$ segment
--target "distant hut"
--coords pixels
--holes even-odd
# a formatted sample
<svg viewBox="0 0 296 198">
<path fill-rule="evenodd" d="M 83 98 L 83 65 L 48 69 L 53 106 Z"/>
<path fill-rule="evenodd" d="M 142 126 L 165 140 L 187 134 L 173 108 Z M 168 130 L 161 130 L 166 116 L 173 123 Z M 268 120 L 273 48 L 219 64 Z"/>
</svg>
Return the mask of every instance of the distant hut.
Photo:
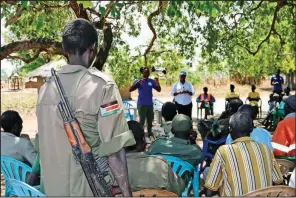
<svg viewBox="0 0 296 198">
<path fill-rule="evenodd" d="M 67 64 L 65 60 L 62 59 L 57 61 L 52 61 L 38 68 L 30 73 L 28 77 L 28 80 L 30 80 L 25 83 L 25 88 L 37 88 L 39 93 L 39 89 L 44 83 L 44 79 L 51 76 L 51 69 L 53 68 L 57 70 L 58 70 L 63 66 Z M 31 81 L 34 79 L 36 79 L 36 81 Z"/>
<path fill-rule="evenodd" d="M 8 78 L 8 89 L 13 90 L 20 90 L 20 87 L 22 87 L 22 78 L 20 77 L 19 76 L 17 73 L 12 73 Z"/>
</svg>

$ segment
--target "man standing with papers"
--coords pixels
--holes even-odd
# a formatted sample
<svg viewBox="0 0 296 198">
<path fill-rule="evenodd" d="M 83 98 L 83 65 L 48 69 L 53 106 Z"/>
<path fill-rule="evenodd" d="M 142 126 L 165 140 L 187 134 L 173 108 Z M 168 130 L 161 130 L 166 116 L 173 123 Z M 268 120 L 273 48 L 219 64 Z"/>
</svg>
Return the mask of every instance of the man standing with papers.
<svg viewBox="0 0 296 198">
<path fill-rule="evenodd" d="M 179 76 L 180 78 L 180 80 L 174 84 L 172 90 L 171 89 L 171 93 L 174 97 L 174 100 L 177 107 L 178 113 L 179 114 L 183 114 L 189 116 L 191 120 L 192 118 L 192 94 L 193 96 L 195 92 L 193 88 L 192 84 L 186 81 L 186 76 L 187 76 L 186 72 L 182 71 L 181 71 Z"/>
</svg>

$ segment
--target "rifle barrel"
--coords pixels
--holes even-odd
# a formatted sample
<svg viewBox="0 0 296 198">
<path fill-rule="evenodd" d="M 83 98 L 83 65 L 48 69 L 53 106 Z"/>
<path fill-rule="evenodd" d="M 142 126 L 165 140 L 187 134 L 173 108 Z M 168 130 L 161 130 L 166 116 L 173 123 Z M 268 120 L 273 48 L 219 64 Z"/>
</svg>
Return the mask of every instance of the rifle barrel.
<svg viewBox="0 0 296 198">
<path fill-rule="evenodd" d="M 64 103 L 65 111 L 64 111 L 67 118 L 74 119 L 74 115 L 73 117 L 71 110 L 68 107 L 70 106 L 68 101 L 66 97 L 65 96 L 65 91 L 64 91 L 60 81 L 56 74 L 56 72 L 52 67 L 51 72 L 52 74 L 57 85 L 58 85 L 57 88 L 59 93 L 61 97 L 62 103 Z"/>
</svg>

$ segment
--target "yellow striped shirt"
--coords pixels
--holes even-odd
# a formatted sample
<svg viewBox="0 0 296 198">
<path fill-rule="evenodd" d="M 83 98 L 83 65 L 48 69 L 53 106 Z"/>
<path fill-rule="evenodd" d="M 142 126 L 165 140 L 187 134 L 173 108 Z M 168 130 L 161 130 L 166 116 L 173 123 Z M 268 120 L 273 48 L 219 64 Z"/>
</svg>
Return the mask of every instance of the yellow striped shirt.
<svg viewBox="0 0 296 198">
<path fill-rule="evenodd" d="M 257 92 L 249 92 L 248 97 L 251 99 L 259 99 L 260 97 L 259 93 Z M 255 100 L 251 101 L 250 100 L 250 104 L 256 106 L 258 106 L 258 101 L 253 101 Z"/>
<path fill-rule="evenodd" d="M 225 99 L 239 98 L 239 93 L 235 92 L 230 92 L 226 94 Z"/>
<path fill-rule="evenodd" d="M 206 180 L 205 187 L 211 190 L 215 191 L 219 190 L 220 196 L 241 196 L 249 192 L 265 187 L 272 186 L 273 182 L 279 184 L 283 181 L 283 177 L 273 155 L 272 151 L 265 145 L 251 140 L 250 137 L 243 137 L 235 140 L 232 144 L 221 146 L 217 151 L 211 164 L 209 172 Z"/>
</svg>

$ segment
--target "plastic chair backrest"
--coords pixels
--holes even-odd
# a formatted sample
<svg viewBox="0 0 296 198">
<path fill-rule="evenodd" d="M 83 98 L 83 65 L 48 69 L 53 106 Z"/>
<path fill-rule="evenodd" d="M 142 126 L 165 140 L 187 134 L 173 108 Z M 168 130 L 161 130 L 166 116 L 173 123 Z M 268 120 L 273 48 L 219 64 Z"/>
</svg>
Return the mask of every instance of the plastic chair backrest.
<svg viewBox="0 0 296 198">
<path fill-rule="evenodd" d="M 22 162 L 10 157 L 4 156 L 1 155 L 1 173 L 3 174 L 5 181 L 9 179 L 14 179 L 25 182 L 27 174 L 31 173 L 32 172 L 32 168 Z"/>
<path fill-rule="evenodd" d="M 130 102 L 124 101 L 123 102 L 125 109 L 128 109 L 133 106 L 129 103 Z"/>
<path fill-rule="evenodd" d="M 172 192 L 170 192 L 166 190 L 150 189 L 144 189 L 142 190 L 133 192 L 133 197 L 178 197 L 178 195 Z"/>
<path fill-rule="evenodd" d="M 280 197 L 286 196 L 289 197 L 295 197 L 296 195 L 296 193 L 295 188 L 290 187 L 281 185 L 282 186 L 273 186 L 262 188 L 252 192 L 245 194 L 244 197 Z"/>
<path fill-rule="evenodd" d="M 45 195 L 36 189 L 25 183 L 24 182 L 13 179 L 9 179 L 8 178 L 7 183 L 12 189 L 12 194 L 17 196 L 20 197 L 24 196 L 27 197 L 38 197 L 45 196 Z"/>
<path fill-rule="evenodd" d="M 124 109 L 125 118 L 130 118 L 128 119 L 133 120 L 133 115 L 131 114 L 130 107 L 131 109 L 132 105 L 126 101 L 123 101 Z"/>
<path fill-rule="evenodd" d="M 157 99 L 153 99 L 153 104 L 157 106 L 162 106 L 164 103 Z"/>
<path fill-rule="evenodd" d="M 279 166 L 280 170 L 282 174 L 283 175 L 289 174 L 288 173 L 288 172 L 293 170 L 296 167 L 294 163 L 290 161 L 283 159 L 276 159 L 276 161 Z"/>
<path fill-rule="evenodd" d="M 199 194 L 199 175 L 198 170 L 197 170 L 190 164 L 178 158 L 172 156 L 164 155 L 154 155 L 156 156 L 160 156 L 166 159 L 166 160 L 171 167 L 174 173 L 181 177 L 187 172 L 188 172 L 192 175 L 189 179 L 187 186 L 183 192 L 182 195 L 182 197 L 186 197 L 189 195 L 191 187 L 193 187 L 193 190 L 194 196 L 198 196 Z"/>
</svg>

